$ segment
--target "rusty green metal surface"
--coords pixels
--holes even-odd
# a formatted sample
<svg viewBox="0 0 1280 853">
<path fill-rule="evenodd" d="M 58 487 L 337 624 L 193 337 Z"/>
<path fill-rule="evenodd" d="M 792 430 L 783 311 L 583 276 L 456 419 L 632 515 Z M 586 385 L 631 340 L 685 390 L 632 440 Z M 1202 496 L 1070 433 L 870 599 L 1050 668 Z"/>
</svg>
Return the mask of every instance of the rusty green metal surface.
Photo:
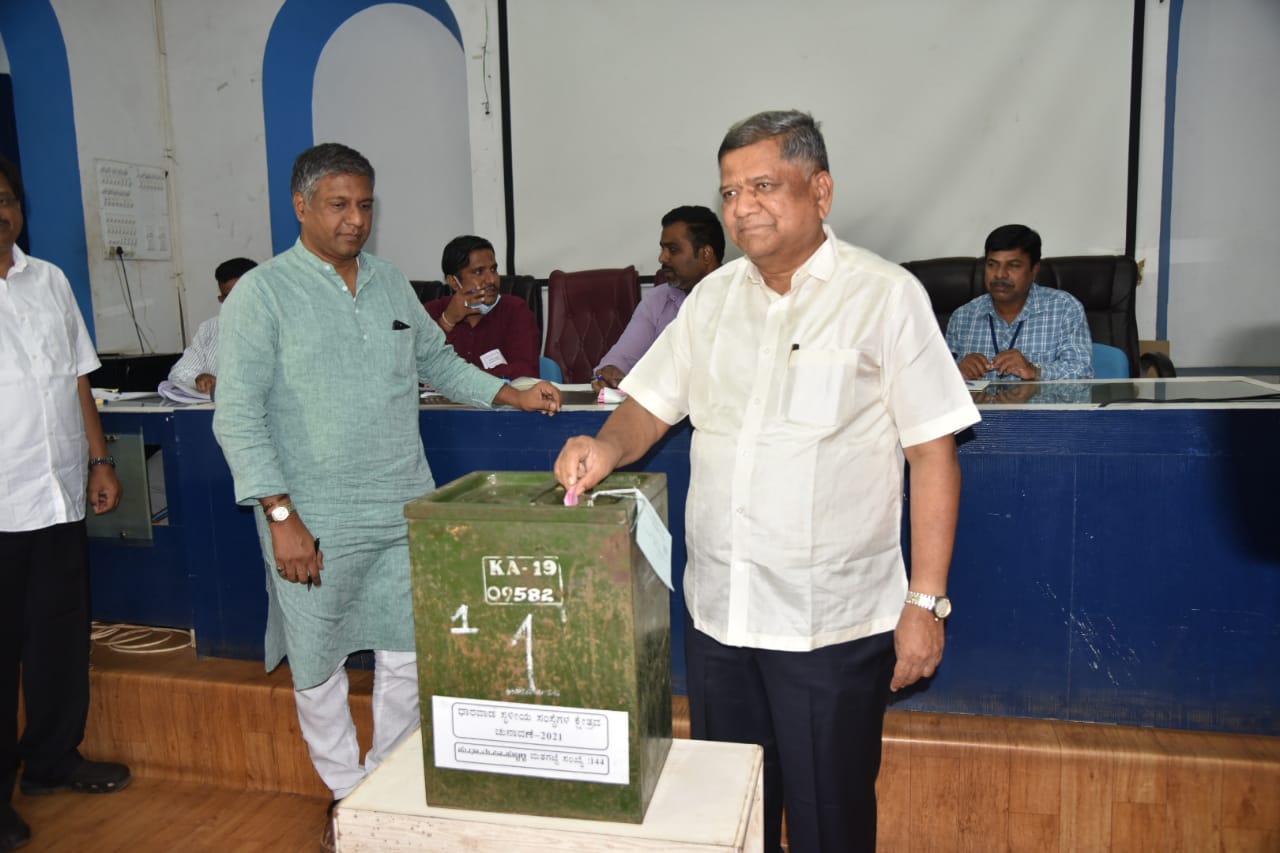
<svg viewBox="0 0 1280 853">
<path fill-rule="evenodd" d="M 671 697 L 669 595 L 633 539 L 635 500 L 603 496 L 593 506 L 563 507 L 563 492 L 545 472 L 478 472 L 448 484 L 405 506 L 409 523 L 427 801 L 436 806 L 641 823 L 669 749 L 671 737 Z M 435 766 L 432 696 L 628 712 L 629 783 L 625 785 L 511 775 Z M 639 488 L 666 523 L 668 510 L 665 474 L 612 474 L 597 489 Z"/>
</svg>

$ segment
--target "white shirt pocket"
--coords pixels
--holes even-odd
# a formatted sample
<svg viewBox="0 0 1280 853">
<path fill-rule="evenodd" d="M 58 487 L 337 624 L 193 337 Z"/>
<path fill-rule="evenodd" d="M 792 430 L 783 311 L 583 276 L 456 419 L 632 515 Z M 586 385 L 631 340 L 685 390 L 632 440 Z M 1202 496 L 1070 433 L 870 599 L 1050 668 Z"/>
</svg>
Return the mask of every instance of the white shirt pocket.
<svg viewBox="0 0 1280 853">
<path fill-rule="evenodd" d="M 837 425 L 841 411 L 849 411 L 854 391 L 854 379 L 858 358 L 858 351 L 853 349 L 797 349 L 791 351 L 788 361 L 783 397 L 783 414 L 787 421 L 815 426 L 832 426 Z"/>
</svg>

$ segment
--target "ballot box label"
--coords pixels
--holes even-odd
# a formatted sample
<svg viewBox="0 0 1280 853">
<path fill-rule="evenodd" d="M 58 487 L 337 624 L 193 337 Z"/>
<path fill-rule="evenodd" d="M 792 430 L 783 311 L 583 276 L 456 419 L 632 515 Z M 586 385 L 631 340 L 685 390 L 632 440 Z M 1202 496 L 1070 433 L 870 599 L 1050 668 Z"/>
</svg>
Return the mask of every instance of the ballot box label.
<svg viewBox="0 0 1280 853">
<path fill-rule="evenodd" d="M 483 591 L 483 600 L 489 605 L 539 605 L 560 606 L 564 605 L 564 586 L 561 557 L 549 555 L 538 556 L 520 555 L 486 555 L 481 560 Z"/>
<path fill-rule="evenodd" d="M 628 712 L 432 696 L 434 753 L 436 767 L 597 783 L 625 785 L 629 783 L 629 717 Z"/>
</svg>

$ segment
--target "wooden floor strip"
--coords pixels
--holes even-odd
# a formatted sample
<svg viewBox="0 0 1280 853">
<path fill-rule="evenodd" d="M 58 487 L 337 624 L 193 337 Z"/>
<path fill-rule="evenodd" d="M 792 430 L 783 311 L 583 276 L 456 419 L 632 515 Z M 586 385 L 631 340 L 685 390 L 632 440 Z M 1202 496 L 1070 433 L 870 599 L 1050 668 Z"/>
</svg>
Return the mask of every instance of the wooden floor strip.
<svg viewBox="0 0 1280 853">
<path fill-rule="evenodd" d="M 63 793 L 40 797 L 15 796 L 14 807 L 32 828 L 33 838 L 24 853 L 165 853 L 176 851 L 183 853 L 275 853 L 318 850 L 329 799 L 287 794 L 240 791 L 163 779 L 134 779 L 126 789 L 109 795 L 86 795 Z"/>
</svg>

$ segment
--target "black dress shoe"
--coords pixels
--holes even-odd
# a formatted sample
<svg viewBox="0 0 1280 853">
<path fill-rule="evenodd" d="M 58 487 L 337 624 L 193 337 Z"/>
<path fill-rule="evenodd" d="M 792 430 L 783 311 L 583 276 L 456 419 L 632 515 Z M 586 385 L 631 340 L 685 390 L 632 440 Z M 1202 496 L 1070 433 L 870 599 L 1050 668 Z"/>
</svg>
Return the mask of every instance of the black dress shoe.
<svg viewBox="0 0 1280 853">
<path fill-rule="evenodd" d="M 29 778 L 25 773 L 18 786 L 24 795 L 35 796 L 50 794 L 60 791 L 100 794 L 117 792 L 127 786 L 132 776 L 127 766 L 117 763 L 85 760 L 67 776 L 57 781 L 47 781 Z"/>
<path fill-rule="evenodd" d="M 31 837 L 31 832 L 29 827 L 13 808 L 11 803 L 0 803 L 0 851 L 10 851 L 26 845 Z"/>
</svg>

